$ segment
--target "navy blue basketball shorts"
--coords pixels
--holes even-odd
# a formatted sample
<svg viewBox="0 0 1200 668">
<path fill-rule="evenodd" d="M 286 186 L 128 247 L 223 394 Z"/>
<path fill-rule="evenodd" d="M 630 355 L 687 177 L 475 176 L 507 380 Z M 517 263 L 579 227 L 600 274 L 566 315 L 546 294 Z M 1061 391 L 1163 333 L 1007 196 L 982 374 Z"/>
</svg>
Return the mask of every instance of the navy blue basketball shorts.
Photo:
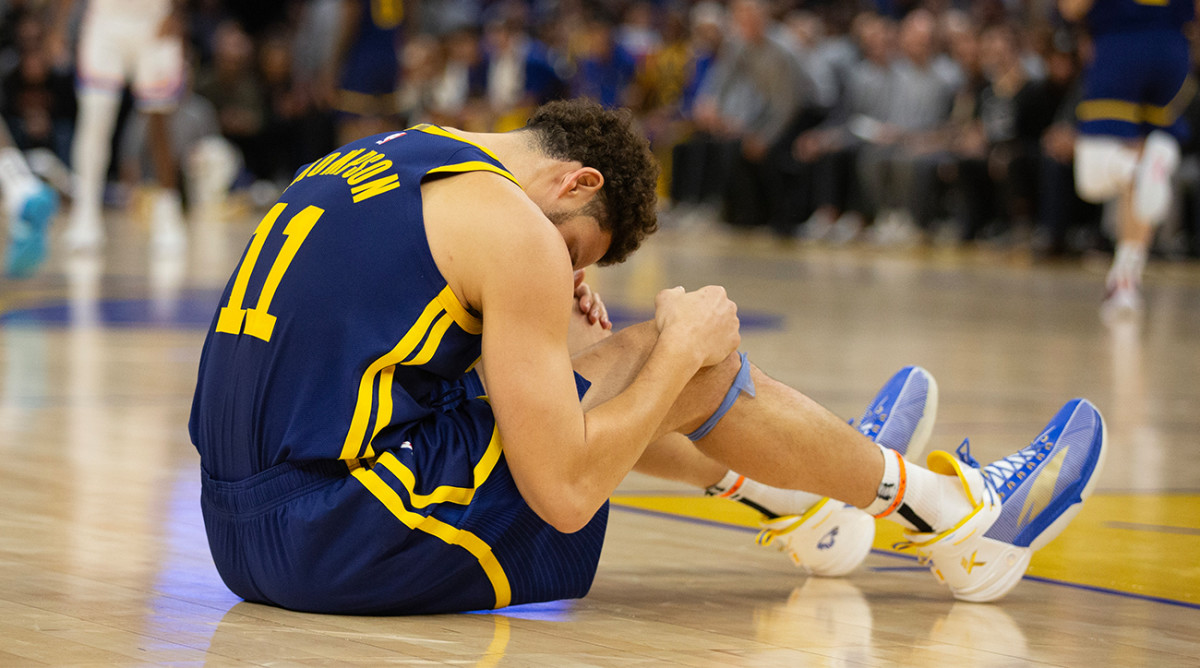
<svg viewBox="0 0 1200 668">
<path fill-rule="evenodd" d="M 1195 92 L 1195 83 L 1189 76 L 1191 64 L 1187 39 L 1178 30 L 1149 30 L 1139 32 L 1096 35 L 1094 60 L 1084 74 L 1083 98 L 1076 110 L 1081 135 L 1104 135 L 1133 139 L 1144 136 L 1154 129 L 1166 130 L 1182 141 L 1186 139 L 1188 131 L 1182 115 Z"/>
<path fill-rule="evenodd" d="M 415 614 L 489 609 L 514 604 L 582 597 L 591 587 L 602 546 L 608 512 L 607 503 L 584 529 L 572 534 L 560 533 L 537 516 L 522 499 L 506 464 L 492 413 L 475 373 L 449 384 L 434 415 L 396 434 L 381 432 L 374 440 L 378 456 L 370 460 L 285 463 L 238 482 L 215 481 L 203 474 L 202 511 L 217 571 L 231 591 L 245 599 L 303 611 L 352 614 Z M 577 376 L 580 398 L 589 385 Z"/>
</svg>

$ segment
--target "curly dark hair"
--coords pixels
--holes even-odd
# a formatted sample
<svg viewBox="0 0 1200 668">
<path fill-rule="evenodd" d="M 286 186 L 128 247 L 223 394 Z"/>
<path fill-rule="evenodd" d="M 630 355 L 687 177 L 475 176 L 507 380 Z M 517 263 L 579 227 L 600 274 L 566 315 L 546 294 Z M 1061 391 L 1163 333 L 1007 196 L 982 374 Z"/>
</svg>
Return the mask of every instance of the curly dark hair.
<svg viewBox="0 0 1200 668">
<path fill-rule="evenodd" d="M 639 246 L 645 237 L 657 230 L 656 187 L 659 169 L 646 138 L 634 128 L 632 113 L 627 110 L 607 109 L 590 100 L 578 99 L 550 102 L 538 108 L 523 129 L 532 131 L 540 150 L 552 158 L 577 161 L 600 172 L 605 181 L 597 196 L 602 211 L 585 211 L 597 218 L 602 229 L 611 232 L 612 240 L 608 250 L 598 263 L 603 266 L 622 262 Z"/>
</svg>

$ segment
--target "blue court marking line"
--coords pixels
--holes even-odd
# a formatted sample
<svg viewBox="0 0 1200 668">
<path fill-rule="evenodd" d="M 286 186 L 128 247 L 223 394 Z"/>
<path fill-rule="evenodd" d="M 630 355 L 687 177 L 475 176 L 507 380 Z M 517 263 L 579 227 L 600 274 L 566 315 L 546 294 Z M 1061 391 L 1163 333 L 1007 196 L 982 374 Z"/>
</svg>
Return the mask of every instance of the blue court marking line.
<svg viewBox="0 0 1200 668">
<path fill-rule="evenodd" d="M 1102 524 L 1108 528 L 1138 531 L 1200 536 L 1200 529 L 1197 528 L 1150 524 L 1116 521 L 1107 521 Z"/>
<path fill-rule="evenodd" d="M 201 329 L 207 328 L 212 322 L 221 293 L 210 290 L 183 290 L 177 298 L 160 302 L 147 298 L 106 298 L 97 300 L 94 305 L 96 323 L 105 327 L 117 329 L 145 326 L 160 328 Z M 71 303 L 62 299 L 51 299 L 0 311 L 0 327 L 70 327 L 77 317 L 73 312 Z"/>
<path fill-rule="evenodd" d="M 1164 604 L 1196 610 L 1200 610 L 1200 604 L 1128 592 L 1030 575 L 1025 575 L 1023 579 L 1049 584 L 1150 602 Z M 754 528 L 728 524 L 712 520 L 677 515 L 666 512 L 620 505 L 619 501 L 613 501 L 610 506 L 625 512 L 669 519 L 699 525 L 733 530 L 745 533 L 758 533 Z M 871 553 L 876 555 L 912 561 L 916 561 L 918 557 L 872 548 Z M 882 567 L 872 568 L 873 571 L 902 570 L 927 570 L 926 567 L 903 566 L 905 567 Z"/>
</svg>

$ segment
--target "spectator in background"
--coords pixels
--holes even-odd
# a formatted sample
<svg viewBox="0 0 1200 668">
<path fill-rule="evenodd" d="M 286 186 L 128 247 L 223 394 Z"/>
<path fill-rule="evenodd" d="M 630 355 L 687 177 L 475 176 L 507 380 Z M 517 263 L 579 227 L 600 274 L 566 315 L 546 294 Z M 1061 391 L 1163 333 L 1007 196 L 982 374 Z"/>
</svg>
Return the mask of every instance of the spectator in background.
<svg viewBox="0 0 1200 668">
<path fill-rule="evenodd" d="M 487 67 L 483 55 L 480 30 L 470 27 L 460 27 L 443 38 L 444 65 L 433 84 L 430 109 L 432 122 L 472 131 L 490 131 L 492 126 L 486 103 L 487 85 Z"/>
<path fill-rule="evenodd" d="M 648 2 L 638 1 L 629 4 L 625 11 L 620 25 L 616 30 L 614 40 L 621 49 L 639 63 L 662 48 L 665 36 L 660 30 L 655 20 L 655 6 Z"/>
<path fill-rule="evenodd" d="M 985 29 L 981 37 L 981 62 L 988 82 L 980 92 L 976 108 L 975 131 L 980 139 L 982 151 L 979 157 L 964 159 L 958 169 L 964 205 L 963 240 L 978 238 L 990 222 L 998 226 L 985 236 L 1004 234 L 1012 224 L 1031 224 L 1037 205 L 1037 181 L 1041 137 L 1053 119 L 1057 103 L 1045 82 L 1031 78 L 1024 65 L 1019 34 L 1010 24 L 1000 24 Z"/>
<path fill-rule="evenodd" d="M 1044 257 L 1056 257 L 1096 246 L 1101 237 L 1099 229 L 1100 207 L 1083 202 L 1077 195 L 1074 177 L 1075 109 L 1082 97 L 1082 90 L 1079 82 L 1080 58 L 1067 42 L 1066 36 L 1062 35 L 1053 43 L 1053 49 L 1047 56 L 1047 85 L 1057 101 L 1055 117 L 1041 137 L 1042 154 L 1039 169 L 1039 189 L 1038 228 L 1033 241 L 1033 250 Z"/>
<path fill-rule="evenodd" d="M 835 243 L 845 243 L 855 238 L 863 227 L 865 207 L 856 176 L 857 156 L 871 130 L 882 127 L 889 113 L 893 83 L 891 67 L 896 26 L 888 19 L 869 13 L 856 18 L 853 26 L 859 57 L 846 71 L 847 75 L 842 94 L 824 122 L 819 126 L 802 133 L 793 144 L 793 153 L 798 161 L 811 165 L 813 198 L 816 210 L 805 225 L 804 236 L 814 239 L 828 239 Z"/>
<path fill-rule="evenodd" d="M 426 34 L 419 34 L 407 40 L 401 54 L 401 67 L 403 83 L 397 96 L 397 104 L 406 125 L 433 121 L 434 96 L 435 88 L 445 69 L 445 54 L 442 43 L 434 36 Z"/>
<path fill-rule="evenodd" d="M 598 11 L 594 11 L 584 25 L 580 50 L 576 55 L 576 71 L 570 82 L 573 96 L 590 98 L 609 108 L 630 105 L 630 89 L 636 73 L 637 61 L 615 38 L 614 26 L 611 20 Z"/>
<path fill-rule="evenodd" d="M 297 84 L 294 69 L 293 41 L 288 33 L 280 28 L 268 32 L 261 42 L 258 50 L 257 69 L 263 97 L 261 129 L 247 166 L 256 178 L 282 185 L 290 181 L 297 165 L 308 163 L 321 154 L 324 147 L 316 147 L 311 137 L 331 138 L 331 133 L 315 108 L 311 97 L 303 86 Z"/>
<path fill-rule="evenodd" d="M 29 14 L 19 19 L 17 28 L 18 40 L 12 53 L 17 57 L 12 70 L 3 76 L 0 114 L 6 119 L 16 146 L 24 151 L 41 148 L 49 150 L 61 161 L 69 161 L 76 111 L 73 81 L 69 73 L 53 67 L 49 56 L 41 46 L 45 36 L 45 26 L 38 16 Z"/>
<path fill-rule="evenodd" d="M 688 15 L 679 8 L 671 8 L 664 16 L 661 46 L 641 59 L 630 92 L 629 106 L 639 118 L 660 166 L 660 196 L 668 198 L 667 188 L 672 181 L 670 152 L 674 146 L 685 139 L 690 130 L 685 111 L 686 95 L 689 88 L 694 88 L 693 80 L 698 68 L 703 68 L 699 60 L 693 60 L 694 53 L 688 33 Z M 704 53 L 711 55 L 711 51 L 704 49 Z"/>
<path fill-rule="evenodd" d="M 230 20 L 222 24 L 215 33 L 212 47 L 213 59 L 210 66 L 202 70 L 197 79 L 196 91 L 215 106 L 222 135 L 234 144 L 243 155 L 249 170 L 257 177 L 267 179 L 273 158 L 269 154 L 279 148 L 262 143 L 262 138 L 267 119 L 266 94 L 255 69 L 254 44 L 237 22 Z"/>
<path fill-rule="evenodd" d="M 960 82 L 955 93 L 948 122 L 945 126 L 937 150 L 931 152 L 920 161 L 914 175 L 914 192 L 918 195 L 913 203 L 912 215 L 917 228 L 931 238 L 940 237 L 941 229 L 935 229 L 935 220 L 944 219 L 952 207 L 956 214 L 951 237 L 956 241 L 962 239 L 961 209 L 971 204 L 958 198 L 952 203 L 947 201 L 949 194 L 962 194 L 957 187 L 961 165 L 966 161 L 983 161 L 988 146 L 982 128 L 978 121 L 980 96 L 987 83 L 981 58 L 980 31 L 965 15 L 957 15 L 955 20 L 943 20 L 942 27 L 947 49 L 954 64 L 953 68 L 945 68 Z"/>
<path fill-rule="evenodd" d="M 714 159 L 728 161 L 729 182 L 722 188 L 725 195 L 725 219 L 736 226 L 747 227 L 766 224 L 779 234 L 788 236 L 795 227 L 785 208 L 787 180 L 782 162 L 792 138 L 787 133 L 798 115 L 812 100 L 813 86 L 790 51 L 768 37 L 773 27 L 764 0 L 734 0 L 729 7 L 736 38 L 723 48 L 698 94 L 693 117 L 698 129 L 719 144 Z"/>
<path fill-rule="evenodd" d="M 567 91 L 565 82 L 555 69 L 550 53 L 546 46 L 526 33 L 519 16 L 497 18 L 487 25 L 485 36 L 487 68 L 487 98 L 494 118 L 493 131 L 503 132 L 523 126 L 531 110 L 542 103 L 565 96 Z"/>
<path fill-rule="evenodd" d="M 938 138 L 949 118 L 955 91 L 953 82 L 947 81 L 935 65 L 937 53 L 935 38 L 936 20 L 927 10 L 913 10 L 901 23 L 899 36 L 900 56 L 893 63 L 890 77 L 888 107 L 883 124 L 861 124 L 851 129 L 867 142 L 858 153 L 858 173 L 870 210 L 876 214 L 875 241 L 881 244 L 909 243 L 918 236 L 911 214 L 911 204 L 916 196 L 914 175 L 917 162 L 928 168 L 928 155 L 939 148 Z"/>
</svg>

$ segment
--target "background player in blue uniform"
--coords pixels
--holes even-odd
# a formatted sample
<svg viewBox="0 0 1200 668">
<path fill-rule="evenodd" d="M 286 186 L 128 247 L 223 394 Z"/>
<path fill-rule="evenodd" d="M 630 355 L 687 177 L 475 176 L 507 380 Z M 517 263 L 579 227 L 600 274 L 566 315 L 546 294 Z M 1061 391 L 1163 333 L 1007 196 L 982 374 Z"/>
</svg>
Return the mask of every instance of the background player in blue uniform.
<svg viewBox="0 0 1200 668">
<path fill-rule="evenodd" d="M 1100 413 L 1084 400 L 1070 401 L 1030 446 L 982 469 L 962 446 L 958 455 L 931 453 L 929 470 L 905 461 L 928 437 L 937 400 L 932 379 L 921 369 L 902 370 L 868 408 L 859 430 L 756 369 L 740 353 L 736 307 L 719 287 L 659 292 L 653 320 L 605 336 L 603 309 L 576 273 L 591 264 L 621 262 L 656 226 L 656 170 L 647 143 L 632 127 L 629 115 L 586 102 L 557 102 L 542 107 L 519 132 L 479 134 L 426 126 L 361 139 L 304 168 L 260 223 L 224 292 L 202 354 L 189 431 L 202 459 L 202 510 L 216 567 L 231 590 L 244 598 L 301 610 L 366 614 L 454 611 L 581 596 L 588 590 L 598 561 L 610 495 L 632 468 L 745 500 L 775 516 L 763 536 L 780 542 L 799 560 L 822 549 L 840 555 L 836 563 L 805 565 L 838 573 L 855 567 L 869 549 L 874 515 L 897 521 L 959 599 L 994 601 L 1020 581 L 1032 551 L 1060 532 L 1092 489 L 1105 449 Z"/>
<path fill-rule="evenodd" d="M 343 0 L 340 29 L 326 76 L 326 85 L 337 90 L 331 91 L 333 105 L 337 112 L 339 141 L 346 142 L 395 127 L 400 117 L 397 99 L 402 73 L 400 54 L 406 7 L 403 0 Z"/>
<path fill-rule="evenodd" d="M 1190 76 L 1189 43 L 1182 29 L 1195 18 L 1194 0 L 1059 0 L 1060 13 L 1070 21 L 1084 20 L 1092 37 L 1094 56 L 1084 75 L 1084 97 L 1077 109 L 1079 135 L 1076 145 L 1076 186 L 1081 198 L 1096 202 L 1116 201 L 1119 224 L 1118 241 L 1113 263 L 1106 280 L 1106 311 L 1140 310 L 1142 274 L 1154 232 L 1167 215 L 1171 199 L 1171 180 L 1179 162 L 1179 141 L 1189 132 L 1180 116 L 1196 90 Z"/>
</svg>

